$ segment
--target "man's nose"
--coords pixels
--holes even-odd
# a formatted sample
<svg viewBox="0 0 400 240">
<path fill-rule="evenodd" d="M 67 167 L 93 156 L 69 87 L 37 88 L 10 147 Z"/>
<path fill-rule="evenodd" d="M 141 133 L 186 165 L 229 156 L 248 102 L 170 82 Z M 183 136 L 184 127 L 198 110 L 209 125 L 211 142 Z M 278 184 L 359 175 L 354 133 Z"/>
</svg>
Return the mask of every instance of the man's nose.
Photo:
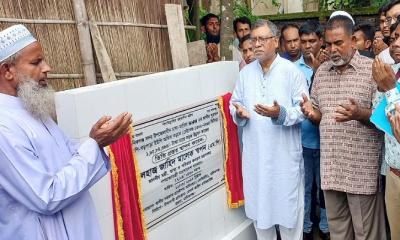
<svg viewBox="0 0 400 240">
<path fill-rule="evenodd" d="M 49 64 L 47 64 L 47 62 L 43 60 L 42 64 L 43 64 L 42 68 L 42 72 L 45 73 L 47 73 L 51 71 L 52 70 Z"/>
</svg>

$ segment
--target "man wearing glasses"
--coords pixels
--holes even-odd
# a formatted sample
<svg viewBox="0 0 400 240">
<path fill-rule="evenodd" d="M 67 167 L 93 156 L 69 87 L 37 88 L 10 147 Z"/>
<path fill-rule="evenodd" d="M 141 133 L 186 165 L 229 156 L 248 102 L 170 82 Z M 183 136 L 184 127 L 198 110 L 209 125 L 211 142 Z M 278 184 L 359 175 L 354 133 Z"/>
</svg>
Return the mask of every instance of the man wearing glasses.
<svg viewBox="0 0 400 240">
<path fill-rule="evenodd" d="M 390 25 L 391 27 L 397 20 L 397 19 L 400 15 L 400 0 L 392 0 L 386 7 L 386 11 L 385 16 L 386 16 L 383 27 L 385 30 L 385 28 L 390 29 Z M 384 49 L 379 55 L 380 58 L 384 63 L 389 64 L 393 64 L 395 63 L 389 52 L 389 48 Z"/>
<path fill-rule="evenodd" d="M 277 239 L 275 226 L 279 225 L 282 240 L 302 240 L 304 207 L 304 176 L 301 140 L 301 123 L 304 119 L 300 106 L 303 94 L 308 95 L 307 81 L 299 69 L 291 62 L 280 57 L 276 52 L 279 40 L 277 27 L 271 22 L 267 20 L 259 20 L 254 24 L 251 34 L 251 39 L 256 59 L 241 71 L 232 96 L 230 110 L 236 124 L 243 127 L 243 145 L 242 158 L 244 193 L 246 201 L 245 208 L 247 217 L 253 220 L 258 239 Z"/>
</svg>

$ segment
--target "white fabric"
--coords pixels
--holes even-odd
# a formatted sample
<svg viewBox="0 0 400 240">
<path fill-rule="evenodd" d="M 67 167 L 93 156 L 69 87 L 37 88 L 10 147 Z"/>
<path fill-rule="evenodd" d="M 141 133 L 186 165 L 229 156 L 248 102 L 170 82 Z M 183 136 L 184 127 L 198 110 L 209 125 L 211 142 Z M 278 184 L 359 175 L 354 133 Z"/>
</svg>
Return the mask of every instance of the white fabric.
<svg viewBox="0 0 400 240">
<path fill-rule="evenodd" d="M 334 18 L 333 17 L 341 15 L 342 16 L 348 17 L 353 23 L 354 26 L 355 22 L 351 15 L 348 13 L 344 11 L 335 11 L 331 14 L 330 18 Z"/>
<path fill-rule="evenodd" d="M 25 26 L 21 25 L 14 25 L 0 32 L 0 62 L 4 60 L 18 52 L 30 44 L 34 42 L 36 42 L 36 40 Z"/>
<path fill-rule="evenodd" d="M 23 239 L 35 240 L 40 239 L 74 240 L 95 239 L 102 239 L 94 207 L 88 189 L 102 177 L 106 174 L 110 167 L 109 161 L 103 150 L 99 148 L 96 142 L 90 138 L 80 146 L 66 137 L 52 120 L 44 122 L 35 119 L 24 108 L 19 98 L 0 93 L 0 231 L 0 240 Z"/>
<path fill-rule="evenodd" d="M 231 100 L 230 111 L 236 124 L 243 127 L 242 142 L 243 140 L 242 165 L 246 215 L 251 219 L 257 221 L 257 229 L 268 229 L 277 224 L 290 228 L 296 227 L 298 214 L 303 215 L 299 210 L 302 205 L 300 199 L 304 197 L 300 192 L 304 176 L 301 140 L 301 123 L 304 119 L 299 104 L 302 99 L 301 93 L 308 95 L 307 83 L 305 78 L 296 65 L 278 55 L 272 64 L 268 72 L 264 73 L 258 60 L 246 65 L 240 73 Z M 280 126 L 277 120 L 259 115 L 254 110 L 254 105 L 259 103 L 271 105 L 275 99 L 286 111 Z M 236 114 L 236 110 L 232 103 L 236 103 L 246 108 L 250 115 L 250 120 L 239 119 Z"/>
<path fill-rule="evenodd" d="M 391 56 L 389 50 L 389 48 L 384 49 L 378 56 L 379 56 L 379 57 L 384 63 L 389 64 L 395 64 L 394 60 Z"/>
<path fill-rule="evenodd" d="M 301 202 L 298 207 L 299 215 L 297 216 L 297 220 L 296 227 L 294 228 L 287 228 L 283 226 L 279 226 L 280 233 L 281 237 L 282 240 L 302 240 L 303 238 L 303 228 L 304 220 L 303 222 L 304 210 L 304 181 L 300 189 L 301 190 L 299 196 L 300 197 L 299 202 Z M 268 229 L 259 229 L 255 227 L 257 238 L 257 240 L 276 240 L 277 236 L 275 226 L 272 227 Z M 254 226 L 257 226 L 256 222 L 254 222 Z"/>
</svg>

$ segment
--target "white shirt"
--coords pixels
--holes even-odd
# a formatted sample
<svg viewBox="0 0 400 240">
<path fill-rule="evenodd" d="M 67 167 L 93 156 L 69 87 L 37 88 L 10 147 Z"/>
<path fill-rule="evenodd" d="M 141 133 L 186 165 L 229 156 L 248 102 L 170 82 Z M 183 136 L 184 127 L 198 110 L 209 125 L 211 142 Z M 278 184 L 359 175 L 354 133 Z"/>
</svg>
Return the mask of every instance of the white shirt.
<svg viewBox="0 0 400 240">
<path fill-rule="evenodd" d="M 102 239 L 94 207 L 88 189 L 108 172 L 110 168 L 110 163 L 104 152 L 93 139 L 89 139 L 80 146 L 66 137 L 54 122 L 50 119 L 44 122 L 33 118 L 31 114 L 25 110 L 23 105 L 19 98 L 0 93 L 0 240 L 25 239 L 34 240 L 38 239 L 61 240 L 67 239 L 80 240 Z"/>
<path fill-rule="evenodd" d="M 299 200 L 305 196 L 299 193 L 304 183 L 300 180 L 304 177 L 301 139 L 301 122 L 304 118 L 299 105 L 302 98 L 302 93 L 308 95 L 307 81 L 295 64 L 277 55 L 268 72 L 264 73 L 258 59 L 247 65 L 241 71 L 231 99 L 230 111 L 236 124 L 243 127 L 243 139 L 242 166 L 246 215 L 256 223 L 258 229 L 268 229 L 276 224 L 289 228 L 295 228 L 298 212 L 303 206 Z M 254 111 L 254 105 L 259 103 L 271 106 L 275 99 L 281 107 L 281 113 L 277 119 L 261 116 Z M 250 115 L 250 120 L 237 118 L 236 110 L 232 103 L 237 103 L 246 108 Z"/>
</svg>

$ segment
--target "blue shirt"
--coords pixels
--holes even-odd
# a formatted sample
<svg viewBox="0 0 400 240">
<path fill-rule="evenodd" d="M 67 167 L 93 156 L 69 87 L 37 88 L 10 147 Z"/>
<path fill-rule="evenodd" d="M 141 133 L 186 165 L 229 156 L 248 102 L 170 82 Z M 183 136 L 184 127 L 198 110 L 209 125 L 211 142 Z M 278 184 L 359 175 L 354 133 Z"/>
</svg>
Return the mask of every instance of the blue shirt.
<svg viewBox="0 0 400 240">
<path fill-rule="evenodd" d="M 306 120 L 302 122 L 301 132 L 302 140 L 302 146 L 307 148 L 314 149 L 319 149 L 320 147 L 320 141 L 319 130 L 318 126 L 314 125 L 310 120 L 306 119 Z M 313 69 L 305 63 L 303 56 L 301 56 L 301 58 L 295 62 L 295 63 L 303 73 L 306 77 L 309 90 L 311 90 L 312 81 Z"/>
</svg>

